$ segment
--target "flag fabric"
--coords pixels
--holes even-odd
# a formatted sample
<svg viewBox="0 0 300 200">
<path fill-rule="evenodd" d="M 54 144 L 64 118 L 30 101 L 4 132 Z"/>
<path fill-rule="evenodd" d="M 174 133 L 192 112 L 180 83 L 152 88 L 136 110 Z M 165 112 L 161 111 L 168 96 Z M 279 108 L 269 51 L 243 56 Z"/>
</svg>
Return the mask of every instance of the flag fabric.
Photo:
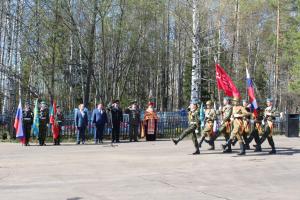
<svg viewBox="0 0 300 200">
<path fill-rule="evenodd" d="M 35 103 L 34 112 L 34 116 L 32 128 L 33 134 L 34 136 L 38 136 L 39 132 L 39 114 L 38 103 L 38 99 L 36 99 Z"/>
<path fill-rule="evenodd" d="M 216 74 L 217 86 L 219 90 L 223 90 L 227 96 L 232 97 L 239 97 L 240 99 L 240 93 L 234 83 L 230 77 L 220 65 L 221 64 L 216 64 Z"/>
<path fill-rule="evenodd" d="M 25 140 L 25 137 L 23 129 L 23 116 L 21 100 L 20 100 L 16 114 L 14 123 L 14 127 L 16 131 L 16 138 L 20 139 L 20 140 L 23 144 Z"/>
<path fill-rule="evenodd" d="M 247 68 L 246 69 L 246 73 L 247 89 L 249 98 L 251 105 L 251 107 L 253 111 L 254 116 L 257 117 L 258 113 L 257 112 L 258 107 L 257 102 L 255 96 L 255 94 L 252 80 L 250 76 L 250 74 Z"/>
<path fill-rule="evenodd" d="M 199 118 L 201 123 L 201 127 L 203 128 L 205 124 L 204 125 L 205 121 L 204 123 L 205 117 L 205 112 L 203 107 L 203 103 L 201 103 L 200 111 L 199 115 L 200 113 L 200 118 Z"/>
<path fill-rule="evenodd" d="M 50 117 L 50 121 L 53 137 L 55 139 L 57 139 L 59 135 L 59 127 L 56 121 L 55 122 L 56 111 L 57 113 L 56 108 L 56 103 L 57 102 L 53 101 L 53 104 L 51 108 Z"/>
</svg>

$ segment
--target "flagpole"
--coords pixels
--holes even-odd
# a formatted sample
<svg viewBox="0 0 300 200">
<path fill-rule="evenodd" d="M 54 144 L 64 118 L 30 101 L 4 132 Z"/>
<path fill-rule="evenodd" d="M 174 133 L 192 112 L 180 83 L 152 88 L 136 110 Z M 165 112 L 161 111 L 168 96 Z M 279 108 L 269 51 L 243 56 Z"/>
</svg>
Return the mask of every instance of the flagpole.
<svg viewBox="0 0 300 200">
<path fill-rule="evenodd" d="M 218 98 L 220 107 L 222 110 L 221 97 L 221 96 L 219 88 L 217 86 L 218 94 Z M 217 58 L 215 55 L 214 58 L 215 66 L 217 63 Z"/>
</svg>

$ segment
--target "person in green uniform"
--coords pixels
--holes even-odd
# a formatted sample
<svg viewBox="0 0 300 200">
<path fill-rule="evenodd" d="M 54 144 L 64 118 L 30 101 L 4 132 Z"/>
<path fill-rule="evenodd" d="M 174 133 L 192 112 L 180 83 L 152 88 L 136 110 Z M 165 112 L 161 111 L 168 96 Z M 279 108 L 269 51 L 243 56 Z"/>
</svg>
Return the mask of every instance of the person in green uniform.
<svg viewBox="0 0 300 200">
<path fill-rule="evenodd" d="M 197 138 L 197 134 L 199 131 L 200 123 L 199 116 L 200 118 L 197 102 L 196 100 L 192 100 L 189 109 L 188 117 L 189 121 L 189 125 L 187 129 L 185 129 L 177 139 L 172 138 L 172 140 L 174 143 L 176 145 L 187 136 L 191 134 L 192 134 L 192 140 L 195 148 L 195 152 L 192 154 L 195 155 L 200 154 L 200 152 Z"/>
<path fill-rule="evenodd" d="M 206 137 L 209 137 L 210 140 L 213 136 L 213 128 L 214 122 L 216 119 L 216 112 L 212 107 L 212 100 L 211 102 L 210 100 L 206 102 L 205 119 L 204 117 L 205 126 L 203 130 L 202 131 L 202 136 L 199 143 L 199 148 L 201 148 L 201 146 Z M 211 146 L 212 147 L 208 149 L 210 150 L 214 150 L 215 148 L 214 142 L 212 142 Z"/>
<path fill-rule="evenodd" d="M 229 139 L 226 143 L 225 145 L 222 145 L 224 150 L 231 144 L 236 137 L 240 145 L 240 153 L 237 155 L 245 155 L 246 153 L 245 148 L 245 144 L 243 136 L 244 129 L 243 118 L 249 116 L 247 115 L 251 115 L 251 113 L 247 112 L 245 108 L 243 106 L 239 105 L 239 99 L 238 97 L 234 97 L 233 100 L 232 115 L 231 120 L 232 118 L 232 129 L 231 134 Z"/>
<path fill-rule="evenodd" d="M 138 109 L 137 103 L 138 102 L 134 101 L 132 103 L 131 101 L 131 106 L 129 106 L 126 110 L 125 108 L 125 113 L 129 115 L 129 138 L 130 142 L 135 141 L 133 142 L 138 142 L 138 138 L 139 126 L 141 120 L 140 119 L 140 113 Z"/>
<path fill-rule="evenodd" d="M 264 119 L 262 123 L 264 124 L 264 132 L 258 143 L 256 147 L 257 150 L 261 150 L 261 145 L 267 138 L 269 145 L 270 145 L 272 149 L 269 153 L 270 154 L 276 154 L 276 151 L 274 141 L 272 136 L 273 134 L 273 123 L 275 119 L 275 118 L 279 116 L 279 114 L 275 107 L 273 105 L 273 100 L 270 98 L 268 98 L 266 102 L 267 102 L 267 106 L 264 111 Z"/>
</svg>

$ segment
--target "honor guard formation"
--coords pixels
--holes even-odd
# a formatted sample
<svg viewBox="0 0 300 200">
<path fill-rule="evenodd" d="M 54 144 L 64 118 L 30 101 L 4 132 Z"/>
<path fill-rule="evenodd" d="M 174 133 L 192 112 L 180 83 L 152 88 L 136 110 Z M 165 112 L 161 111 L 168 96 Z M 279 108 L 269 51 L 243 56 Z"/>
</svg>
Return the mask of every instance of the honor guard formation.
<svg viewBox="0 0 300 200">
<path fill-rule="evenodd" d="M 222 145 L 223 153 L 232 153 L 232 146 L 238 143 L 240 148 L 238 155 L 246 155 L 246 150 L 250 150 L 250 143 L 254 140 L 256 144 L 254 145 L 255 149 L 254 152 L 262 152 L 261 144 L 267 139 L 271 149 L 270 154 L 276 154 L 276 149 L 272 135 L 273 133 L 273 123 L 275 119 L 279 114 L 273 104 L 273 100 L 269 98 L 266 101 L 267 106 L 264 111 L 259 108 L 255 110 L 251 110 L 251 105 L 245 100 L 243 100 L 243 105 L 240 105 L 240 99 L 237 97 L 232 98 L 226 97 L 223 100 L 223 106 L 218 110 L 214 110 L 212 101 L 207 101 L 205 111 L 201 105 L 202 111 L 199 107 L 198 102 L 192 100 L 189 107 L 189 125 L 178 138 L 171 138 L 176 146 L 184 137 L 192 133 L 192 139 L 195 149 L 194 155 L 200 154 L 200 149 L 204 141 L 210 145 L 209 150 L 215 150 L 215 141 L 219 136 L 223 135 L 226 142 Z M 206 112 L 203 121 L 204 126 L 201 128 L 200 121 L 201 112 Z M 198 142 L 197 137 L 197 133 L 201 133 L 200 141 Z M 251 132 L 251 120 L 255 121 Z M 220 123 L 218 123 L 218 119 L 220 119 Z"/>
</svg>

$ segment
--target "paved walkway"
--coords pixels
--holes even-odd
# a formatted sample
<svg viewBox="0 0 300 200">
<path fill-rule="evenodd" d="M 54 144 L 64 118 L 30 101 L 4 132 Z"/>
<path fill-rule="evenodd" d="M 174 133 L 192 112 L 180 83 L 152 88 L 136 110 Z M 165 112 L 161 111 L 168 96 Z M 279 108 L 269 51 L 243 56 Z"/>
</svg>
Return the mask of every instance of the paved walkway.
<svg viewBox="0 0 300 200">
<path fill-rule="evenodd" d="M 0 200 L 32 199 L 37 200 L 51 199 L 56 200 L 89 200 L 98 199 L 105 200 L 122 199 L 150 200 L 154 199 L 188 200 L 192 199 L 215 200 L 224 199 L 228 200 L 249 199 L 300 200 L 300 138 L 287 138 L 283 136 L 278 136 L 274 139 L 279 151 L 277 155 L 267 155 L 268 148 L 261 153 L 255 153 L 251 151 L 245 156 L 239 157 L 234 154 L 222 154 L 220 148 L 221 141 L 217 141 L 217 151 L 207 151 L 208 146 L 204 144 L 200 156 L 189 155 L 194 151 L 191 140 L 186 140 L 175 146 L 169 141 L 129 143 L 121 143 L 112 147 L 109 142 L 102 145 L 82 145 L 64 144 L 60 146 L 49 145 L 44 147 L 35 146 L 23 147 L 18 144 L 0 143 Z M 262 146 L 268 147 L 267 143 Z"/>
</svg>

